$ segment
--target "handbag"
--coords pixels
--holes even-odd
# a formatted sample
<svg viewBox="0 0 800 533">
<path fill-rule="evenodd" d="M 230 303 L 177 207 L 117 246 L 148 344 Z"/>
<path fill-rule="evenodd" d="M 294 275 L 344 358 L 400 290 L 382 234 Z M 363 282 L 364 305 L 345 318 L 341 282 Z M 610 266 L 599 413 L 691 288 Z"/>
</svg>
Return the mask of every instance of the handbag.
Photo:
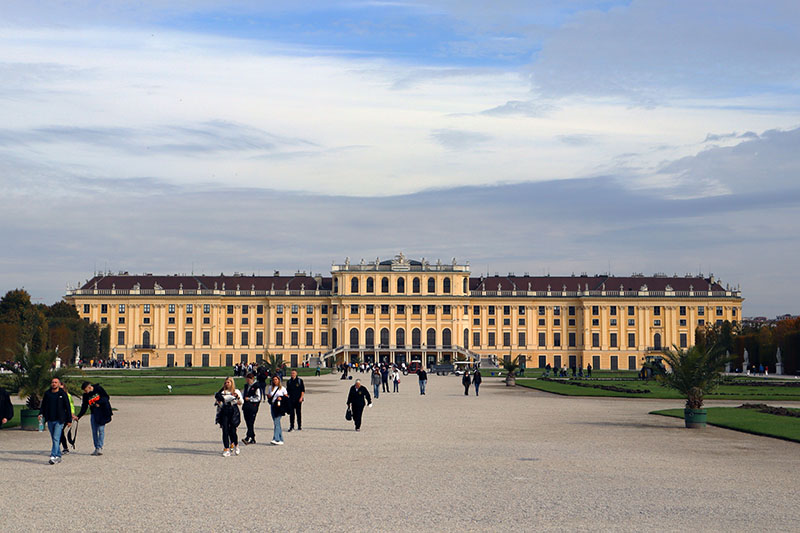
<svg viewBox="0 0 800 533">
<path fill-rule="evenodd" d="M 350 408 L 348 408 L 345 415 L 345 419 L 348 421 L 351 421 L 352 419 L 352 412 Z"/>
</svg>

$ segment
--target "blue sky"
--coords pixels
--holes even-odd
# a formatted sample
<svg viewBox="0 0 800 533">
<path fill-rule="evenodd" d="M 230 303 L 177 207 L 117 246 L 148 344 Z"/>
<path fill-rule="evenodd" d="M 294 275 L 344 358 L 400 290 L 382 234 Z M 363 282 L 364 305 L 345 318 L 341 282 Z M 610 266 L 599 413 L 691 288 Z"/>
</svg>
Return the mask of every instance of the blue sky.
<svg viewBox="0 0 800 533">
<path fill-rule="evenodd" d="M 581 271 L 713 273 L 744 290 L 746 316 L 798 312 L 798 173 L 800 169 L 800 3 L 787 1 L 497 1 L 424 1 L 276 2 L 235 1 L 45 2 L 11 0 L 0 5 L 0 215 L 6 256 L 0 263 L 0 291 L 24 285 L 41 301 L 52 301 L 97 269 L 174 272 L 199 264 L 208 272 L 310 269 L 325 273 L 333 259 L 395 254 L 464 259 L 501 271 Z"/>
</svg>

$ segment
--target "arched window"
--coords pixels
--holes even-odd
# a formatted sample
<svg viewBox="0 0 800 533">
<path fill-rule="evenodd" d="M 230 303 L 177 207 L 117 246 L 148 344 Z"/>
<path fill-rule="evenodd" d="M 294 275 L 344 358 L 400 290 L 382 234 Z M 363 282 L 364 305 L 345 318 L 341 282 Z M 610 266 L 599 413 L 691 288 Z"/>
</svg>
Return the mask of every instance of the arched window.
<svg viewBox="0 0 800 533">
<path fill-rule="evenodd" d="M 451 293 L 451 281 L 449 277 L 445 277 L 443 281 L 443 292 L 446 293 Z"/>
<path fill-rule="evenodd" d="M 436 346 L 436 333 L 435 329 L 431 328 L 430 327 L 427 331 L 426 340 L 426 346 L 430 348 Z"/>
<path fill-rule="evenodd" d="M 351 280 L 351 293 L 358 293 L 359 291 L 359 282 L 357 277 L 353 277 Z"/>
<path fill-rule="evenodd" d="M 380 332 L 380 347 L 383 348 L 388 348 L 390 343 L 390 341 L 389 336 L 390 338 L 389 330 L 386 328 L 382 328 Z"/>
<path fill-rule="evenodd" d="M 465 349 L 469 349 L 469 329 L 464 329 L 463 340 L 463 345 Z"/>
<path fill-rule="evenodd" d="M 366 343 L 365 341 L 366 346 L 371 347 L 375 345 L 375 339 L 374 330 L 371 328 L 367 328 L 365 332 Z"/>
<path fill-rule="evenodd" d="M 421 333 L 420 329 L 416 328 L 415 327 L 412 331 L 412 347 L 415 348 L 419 349 L 421 346 Z"/>
<path fill-rule="evenodd" d="M 374 280 L 372 277 L 368 277 L 366 281 L 366 292 L 369 293 L 374 293 Z"/>
<path fill-rule="evenodd" d="M 333 283 L 333 292 L 334 294 L 338 294 L 338 278 L 334 278 Z"/>
<path fill-rule="evenodd" d="M 405 330 L 402 328 L 398 328 L 396 331 L 396 343 L 397 347 L 402 348 L 406 347 L 405 346 Z"/>
<path fill-rule="evenodd" d="M 389 291 L 389 280 L 387 277 L 383 277 L 381 281 L 381 292 L 384 293 L 388 293 Z"/>
<path fill-rule="evenodd" d="M 436 291 L 436 283 L 435 278 L 431 277 L 428 280 L 428 287 L 427 289 L 428 293 L 435 293 Z"/>
<path fill-rule="evenodd" d="M 654 338 L 654 347 L 657 351 L 661 349 L 661 334 L 659 333 L 655 333 Z"/>
<path fill-rule="evenodd" d="M 358 347 L 359 343 L 359 332 L 357 328 L 352 328 L 350 331 L 350 346 L 353 347 Z"/>
<path fill-rule="evenodd" d="M 415 293 L 420 293 L 420 279 L 417 277 L 415 277 L 412 282 L 412 292 Z"/>
<path fill-rule="evenodd" d="M 450 348 L 452 345 L 451 331 L 449 328 L 445 328 L 442 332 L 442 343 L 444 348 Z"/>
<path fill-rule="evenodd" d="M 332 339 L 332 344 L 331 346 L 335 349 L 338 345 L 337 340 L 338 342 L 337 329 L 333 328 L 331 333 Z"/>
<path fill-rule="evenodd" d="M 142 343 L 145 347 L 150 345 L 150 332 L 148 331 L 144 331 L 142 335 Z"/>
<path fill-rule="evenodd" d="M 397 279 L 397 292 L 400 293 L 405 293 L 405 279 L 401 277 Z"/>
<path fill-rule="evenodd" d="M 468 278 L 465 277 L 463 280 L 463 292 L 464 294 L 468 294 Z"/>
</svg>

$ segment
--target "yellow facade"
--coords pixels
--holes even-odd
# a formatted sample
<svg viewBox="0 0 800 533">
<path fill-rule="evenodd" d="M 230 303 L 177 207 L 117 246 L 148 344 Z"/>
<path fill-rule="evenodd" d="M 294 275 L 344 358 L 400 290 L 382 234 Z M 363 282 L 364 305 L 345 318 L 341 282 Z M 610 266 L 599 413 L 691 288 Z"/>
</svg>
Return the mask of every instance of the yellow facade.
<svg viewBox="0 0 800 533">
<path fill-rule="evenodd" d="M 462 359 L 500 360 L 505 357 L 518 358 L 527 367 L 552 366 L 640 369 L 645 355 L 673 345 L 689 347 L 693 342 L 696 328 L 718 321 L 741 319 L 742 293 L 722 286 L 711 277 L 636 276 L 625 278 L 602 276 L 539 277 L 517 276 L 470 277 L 469 264 L 411 261 L 400 255 L 391 260 L 333 265 L 330 277 L 277 276 L 97 276 L 78 289 L 70 290 L 66 297 L 86 320 L 110 326 L 113 357 L 141 361 L 148 366 L 229 366 L 235 363 L 259 361 L 267 350 L 293 366 L 321 356 L 329 362 L 385 360 L 398 363 L 418 360 L 427 364 Z"/>
</svg>

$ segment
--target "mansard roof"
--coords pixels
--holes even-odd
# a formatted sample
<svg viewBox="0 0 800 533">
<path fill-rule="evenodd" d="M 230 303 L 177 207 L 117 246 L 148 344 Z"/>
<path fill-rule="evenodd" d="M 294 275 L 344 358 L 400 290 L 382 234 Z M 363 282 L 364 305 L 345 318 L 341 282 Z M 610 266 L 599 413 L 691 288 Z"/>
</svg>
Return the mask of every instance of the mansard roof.
<svg viewBox="0 0 800 533">
<path fill-rule="evenodd" d="M 470 279 L 470 290 L 479 291 L 516 290 L 548 291 L 559 292 L 563 290 L 570 291 L 599 291 L 603 290 L 612 291 L 619 291 L 621 287 L 626 291 L 638 291 L 645 285 L 649 291 L 664 291 L 669 287 L 675 291 L 702 291 L 706 290 L 719 291 L 726 290 L 714 278 L 692 277 L 640 276 L 622 277 L 601 275 L 593 276 L 510 276 L 493 276 Z"/>
<path fill-rule="evenodd" d="M 302 290 L 328 290 L 332 287 L 331 278 L 314 277 L 303 274 L 291 276 L 220 275 L 216 276 L 196 275 L 174 275 L 170 276 L 156 275 L 136 275 L 122 274 L 120 275 L 98 275 L 86 282 L 80 289 L 89 290 L 96 288 L 101 290 L 114 288 L 125 290 L 133 289 L 138 283 L 139 289 L 153 289 L 157 286 L 163 289 L 199 289 L 208 290 L 215 289 L 236 290 L 237 286 L 242 290 Z"/>
</svg>

